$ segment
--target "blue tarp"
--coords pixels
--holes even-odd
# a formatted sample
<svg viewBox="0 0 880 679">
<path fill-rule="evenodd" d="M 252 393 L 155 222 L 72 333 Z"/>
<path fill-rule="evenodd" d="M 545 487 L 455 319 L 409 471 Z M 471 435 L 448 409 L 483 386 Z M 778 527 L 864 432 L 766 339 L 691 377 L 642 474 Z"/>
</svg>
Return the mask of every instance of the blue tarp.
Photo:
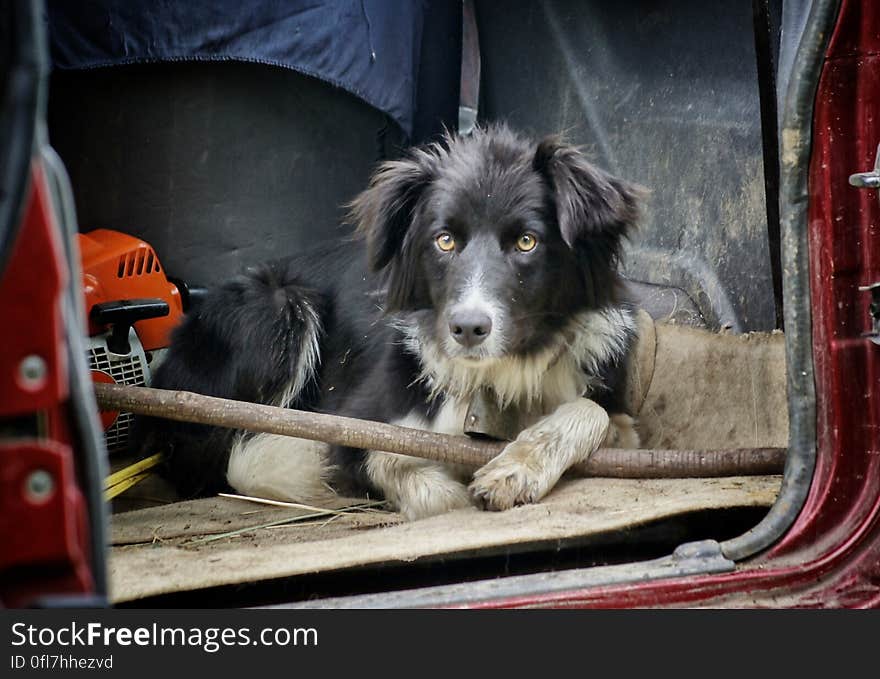
<svg viewBox="0 0 880 679">
<path fill-rule="evenodd" d="M 48 0 L 47 7 L 53 66 L 62 69 L 87 69 L 125 64 L 185 60 L 236 60 L 258 62 L 293 69 L 345 89 L 392 117 L 408 135 L 412 135 L 424 8 L 424 0 L 249 0 L 245 2 L 231 0 Z"/>
</svg>

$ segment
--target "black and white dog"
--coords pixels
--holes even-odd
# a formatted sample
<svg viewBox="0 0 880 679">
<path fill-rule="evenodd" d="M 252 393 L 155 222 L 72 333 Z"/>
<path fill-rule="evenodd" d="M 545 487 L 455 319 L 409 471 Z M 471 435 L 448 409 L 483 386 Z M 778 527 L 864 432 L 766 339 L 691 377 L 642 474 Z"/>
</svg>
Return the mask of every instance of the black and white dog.
<svg viewBox="0 0 880 679">
<path fill-rule="evenodd" d="M 599 445 L 638 446 L 633 420 L 622 411 L 619 385 L 636 326 L 631 311 L 619 302 L 616 268 L 622 241 L 638 218 L 640 190 L 592 166 L 577 149 L 553 137 L 534 144 L 502 125 L 415 149 L 401 159 L 384 163 L 349 208 L 359 236 L 253 269 L 210 292 L 178 328 L 168 355 L 155 374 L 153 386 L 302 409 L 320 411 L 460 435 L 469 403 L 478 392 L 491 394 L 500 407 L 514 406 L 526 415 L 525 427 L 503 453 L 468 478 L 463 470 L 425 460 L 377 451 L 344 449 L 297 439 L 149 419 L 140 420 L 138 437 L 145 452 L 164 452 L 167 475 L 183 495 L 193 497 L 232 488 L 243 494 L 295 501 L 312 501 L 329 492 L 380 494 L 411 520 L 474 504 L 497 510 L 542 499 L 570 466 L 587 458 Z"/>
</svg>

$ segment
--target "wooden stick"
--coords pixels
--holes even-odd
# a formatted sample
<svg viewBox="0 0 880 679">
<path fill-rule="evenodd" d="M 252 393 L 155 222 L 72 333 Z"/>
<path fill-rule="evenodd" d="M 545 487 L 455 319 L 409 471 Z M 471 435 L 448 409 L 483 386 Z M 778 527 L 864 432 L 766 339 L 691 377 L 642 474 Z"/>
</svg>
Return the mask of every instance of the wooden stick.
<svg viewBox="0 0 880 679">
<path fill-rule="evenodd" d="M 370 421 L 206 396 L 189 392 L 112 384 L 94 383 L 98 406 L 103 410 L 122 411 L 180 421 L 296 437 L 344 446 L 395 453 L 478 468 L 501 452 L 505 444 L 442 434 Z M 574 469 L 583 475 L 625 478 L 674 478 L 777 474 L 782 472 L 786 455 L 785 448 L 754 448 L 748 449 L 696 450 L 653 450 L 597 449 L 587 461 Z"/>
</svg>

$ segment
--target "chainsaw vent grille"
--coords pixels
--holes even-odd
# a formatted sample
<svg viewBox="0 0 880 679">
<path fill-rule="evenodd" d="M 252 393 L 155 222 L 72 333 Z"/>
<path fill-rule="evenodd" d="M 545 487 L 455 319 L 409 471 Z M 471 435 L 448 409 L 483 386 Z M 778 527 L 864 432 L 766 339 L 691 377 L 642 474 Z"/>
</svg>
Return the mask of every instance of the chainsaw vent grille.
<svg viewBox="0 0 880 679">
<path fill-rule="evenodd" d="M 133 353 L 129 356 L 118 360 L 114 357 L 112 361 L 105 346 L 95 345 L 88 350 L 90 369 L 103 372 L 111 376 L 117 384 L 145 386 L 145 374 L 143 362 L 137 353 Z M 129 412 L 120 412 L 115 422 L 105 433 L 105 437 L 108 453 L 124 450 L 128 443 L 133 414 Z"/>
<path fill-rule="evenodd" d="M 141 247 L 120 256 L 118 263 L 117 278 L 124 278 L 148 274 L 157 273 L 161 271 L 160 265 L 155 253 L 151 248 L 145 247 Z"/>
</svg>

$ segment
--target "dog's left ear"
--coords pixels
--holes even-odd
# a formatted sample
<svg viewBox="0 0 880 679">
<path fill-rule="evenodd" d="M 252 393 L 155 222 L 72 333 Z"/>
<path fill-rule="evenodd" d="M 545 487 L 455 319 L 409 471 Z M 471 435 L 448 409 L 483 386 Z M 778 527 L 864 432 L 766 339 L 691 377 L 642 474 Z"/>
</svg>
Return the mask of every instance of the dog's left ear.
<svg viewBox="0 0 880 679">
<path fill-rule="evenodd" d="M 585 239 L 594 238 L 603 242 L 610 248 L 614 257 L 618 254 L 622 239 L 635 227 L 640 215 L 640 202 L 646 191 L 608 174 L 590 164 L 577 148 L 563 142 L 557 137 L 548 137 L 538 144 L 533 160 L 533 168 L 550 184 L 562 237 L 572 249 Z"/>
</svg>

